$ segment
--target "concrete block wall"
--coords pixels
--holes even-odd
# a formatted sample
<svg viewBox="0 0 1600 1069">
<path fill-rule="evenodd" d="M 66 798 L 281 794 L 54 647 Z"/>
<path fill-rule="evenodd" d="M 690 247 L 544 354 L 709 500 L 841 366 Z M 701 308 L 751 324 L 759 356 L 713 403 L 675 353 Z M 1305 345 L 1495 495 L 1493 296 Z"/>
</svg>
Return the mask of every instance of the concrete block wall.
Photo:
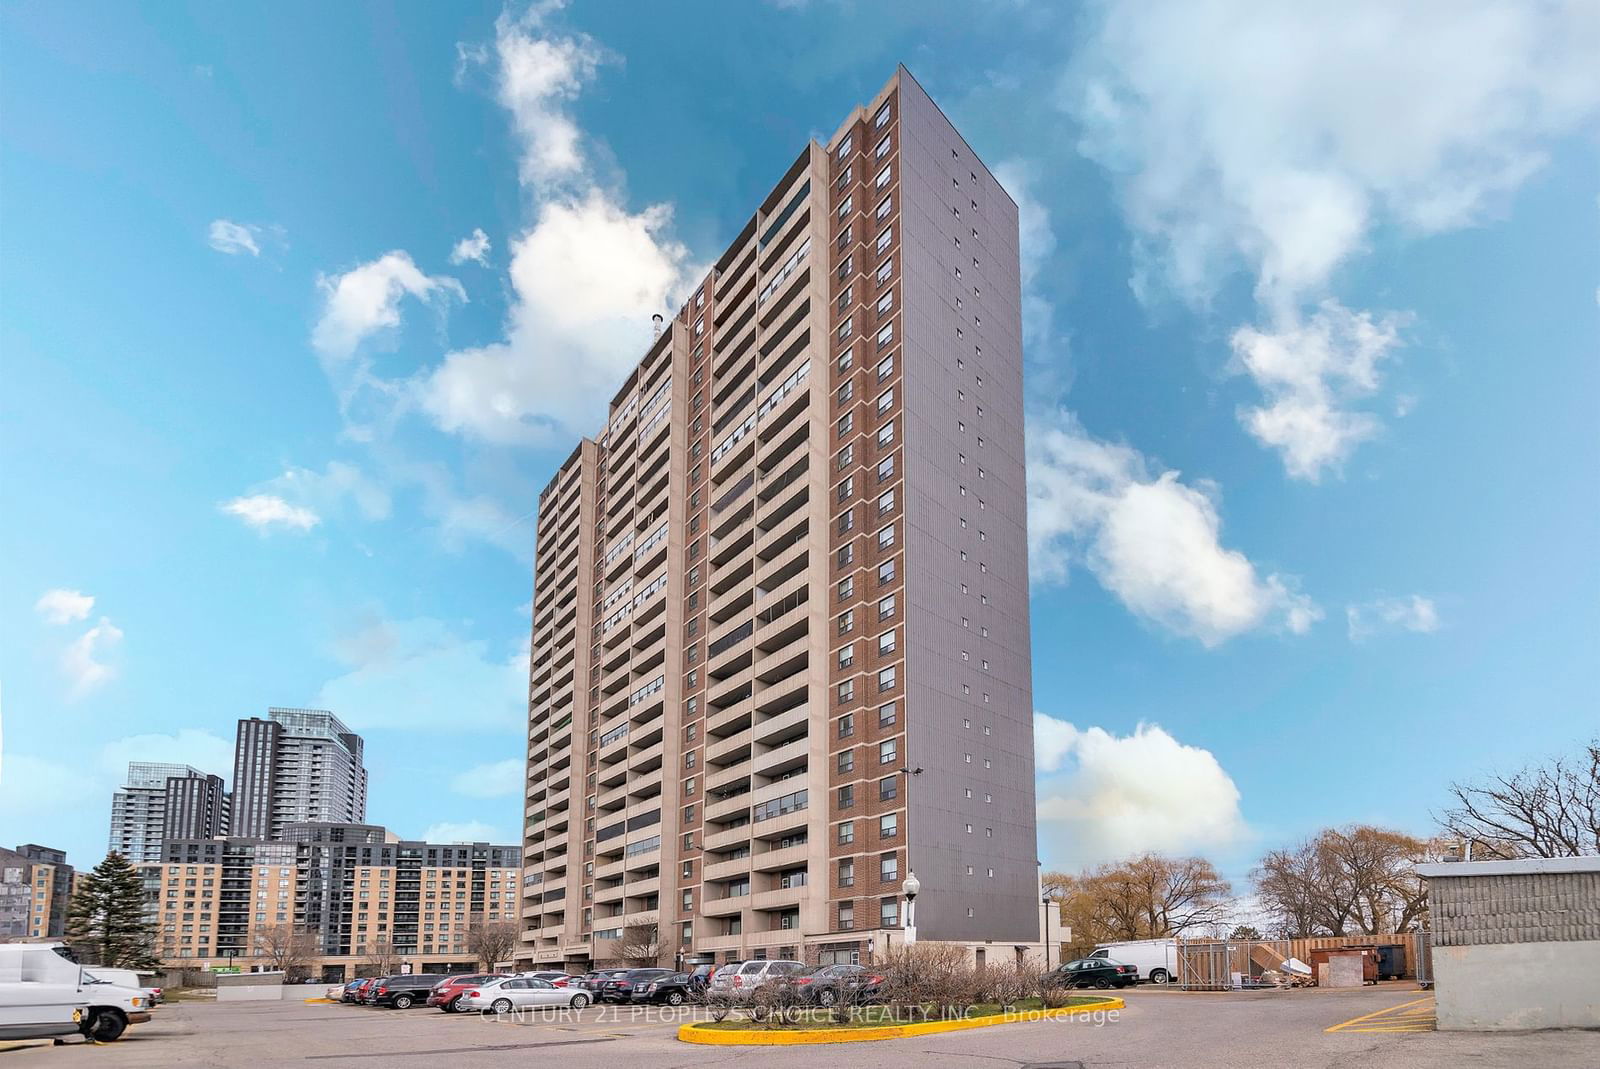
<svg viewBox="0 0 1600 1069">
<path fill-rule="evenodd" d="M 1430 880 L 1432 923 L 1436 947 L 1553 941 L 1600 941 L 1600 872 L 1559 872 L 1440 878 Z"/>
</svg>

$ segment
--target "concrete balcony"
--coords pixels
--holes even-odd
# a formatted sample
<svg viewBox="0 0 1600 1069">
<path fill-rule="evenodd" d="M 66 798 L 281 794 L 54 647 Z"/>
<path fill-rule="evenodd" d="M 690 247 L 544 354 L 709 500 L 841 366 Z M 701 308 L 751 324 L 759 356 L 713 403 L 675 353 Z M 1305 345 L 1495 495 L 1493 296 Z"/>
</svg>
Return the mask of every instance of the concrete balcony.
<svg viewBox="0 0 1600 1069">
<path fill-rule="evenodd" d="M 751 745 L 754 740 L 754 728 L 747 727 L 742 730 L 722 738 L 709 738 L 705 747 L 705 759 L 708 765 L 721 767 L 732 763 L 741 762 L 749 756 Z"/>
<path fill-rule="evenodd" d="M 757 660 L 754 669 L 755 677 L 760 683 L 772 685 L 804 669 L 809 664 L 809 636 L 802 636 Z"/>
<path fill-rule="evenodd" d="M 800 867 L 808 863 L 809 843 L 800 845 L 755 853 L 748 860 L 753 871 L 764 872 L 775 871 Z"/>
<path fill-rule="evenodd" d="M 795 739 L 805 737 L 809 730 L 811 710 L 801 705 L 758 721 L 749 731 L 753 742 L 765 746 L 782 745 Z"/>
<path fill-rule="evenodd" d="M 798 907 L 807 892 L 807 886 L 801 886 L 753 893 L 750 897 L 750 907 L 756 910 L 774 910 Z"/>
<path fill-rule="evenodd" d="M 715 899 L 708 899 L 701 902 L 699 909 L 701 916 L 725 916 L 738 914 L 750 906 L 751 896 L 744 895 Z"/>
<path fill-rule="evenodd" d="M 751 773 L 760 776 L 777 776 L 803 766 L 809 761 L 810 739 L 806 736 L 802 736 L 792 741 L 766 751 L 754 754 L 751 759 Z M 789 790 L 798 789 L 797 785 L 789 784 Z"/>
<path fill-rule="evenodd" d="M 728 819 L 749 809 L 752 804 L 752 793 L 747 791 L 724 799 L 708 799 L 705 805 L 705 818 L 709 821 L 719 821 Z"/>
<path fill-rule="evenodd" d="M 741 826 L 707 834 L 704 840 L 704 848 L 711 851 L 720 850 L 726 850 L 746 842 L 752 835 L 752 825 Z M 802 817 L 805 811 L 801 811 Z"/>
<path fill-rule="evenodd" d="M 746 857 L 710 863 L 704 867 L 702 878 L 706 883 L 740 876 L 752 871 L 752 865 L 753 857 Z M 804 847 L 791 849 L 799 849 L 803 851 Z"/>
</svg>

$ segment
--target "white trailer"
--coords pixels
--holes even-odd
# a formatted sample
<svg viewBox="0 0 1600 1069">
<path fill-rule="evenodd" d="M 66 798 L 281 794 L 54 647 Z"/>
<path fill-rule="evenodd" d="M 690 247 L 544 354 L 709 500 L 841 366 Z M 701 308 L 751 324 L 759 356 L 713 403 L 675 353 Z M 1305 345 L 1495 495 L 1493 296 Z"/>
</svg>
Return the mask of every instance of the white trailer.
<svg viewBox="0 0 1600 1069">
<path fill-rule="evenodd" d="M 1167 984 L 1177 979 L 1177 947 L 1174 939 L 1151 939 L 1099 944 L 1091 954 L 1091 958 L 1104 959 L 1131 964 L 1137 968 L 1140 981 L 1156 984 Z"/>
</svg>

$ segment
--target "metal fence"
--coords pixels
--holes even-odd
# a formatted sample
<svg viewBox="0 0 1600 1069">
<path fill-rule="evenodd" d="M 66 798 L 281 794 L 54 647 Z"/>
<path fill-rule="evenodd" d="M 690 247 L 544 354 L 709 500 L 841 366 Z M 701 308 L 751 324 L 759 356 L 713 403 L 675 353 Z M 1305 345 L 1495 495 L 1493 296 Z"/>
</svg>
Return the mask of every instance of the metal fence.
<svg viewBox="0 0 1600 1069">
<path fill-rule="evenodd" d="M 1273 940 L 1185 939 L 1176 940 L 1176 984 L 1186 990 L 1218 990 L 1280 988 L 1314 982 L 1314 973 L 1308 976 L 1292 963 L 1312 966 L 1312 951 L 1353 947 L 1399 947 L 1403 962 L 1391 953 L 1389 960 L 1396 961 L 1398 978 L 1414 980 L 1426 988 L 1432 984 L 1431 941 L 1427 932 L 1415 932 Z"/>
</svg>

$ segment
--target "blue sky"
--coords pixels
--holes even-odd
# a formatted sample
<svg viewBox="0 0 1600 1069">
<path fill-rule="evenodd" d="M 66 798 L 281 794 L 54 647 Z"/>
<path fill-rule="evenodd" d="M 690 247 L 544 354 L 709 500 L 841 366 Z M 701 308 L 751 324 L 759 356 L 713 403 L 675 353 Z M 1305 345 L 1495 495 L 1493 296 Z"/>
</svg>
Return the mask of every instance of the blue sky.
<svg viewBox="0 0 1600 1069">
<path fill-rule="evenodd" d="M 110 793 L 128 759 L 178 759 L 227 774 L 234 720 L 279 704 L 330 707 L 368 737 L 372 819 L 409 836 L 516 835 L 534 496 L 648 342 L 650 312 L 673 308 L 811 135 L 825 137 L 905 61 L 1023 206 L 1041 849 L 1047 865 L 1078 865 L 1145 848 L 1204 852 L 1239 879 L 1259 853 L 1328 825 L 1367 820 L 1425 834 L 1450 782 L 1571 748 L 1597 730 L 1600 210 L 1592 59 L 1600 34 L 1592 6 L 1477 2 L 1400 11 L 1359 3 L 1335 16 L 1244 2 L 871 6 L 816 3 L 540 6 L 120 5 L 85 14 L 57 4 L 9 3 L 0 16 L 6 135 L 0 143 L 0 490 L 0 662 L 4 704 L 0 842 L 45 841 L 90 864 L 103 852 Z"/>
</svg>

